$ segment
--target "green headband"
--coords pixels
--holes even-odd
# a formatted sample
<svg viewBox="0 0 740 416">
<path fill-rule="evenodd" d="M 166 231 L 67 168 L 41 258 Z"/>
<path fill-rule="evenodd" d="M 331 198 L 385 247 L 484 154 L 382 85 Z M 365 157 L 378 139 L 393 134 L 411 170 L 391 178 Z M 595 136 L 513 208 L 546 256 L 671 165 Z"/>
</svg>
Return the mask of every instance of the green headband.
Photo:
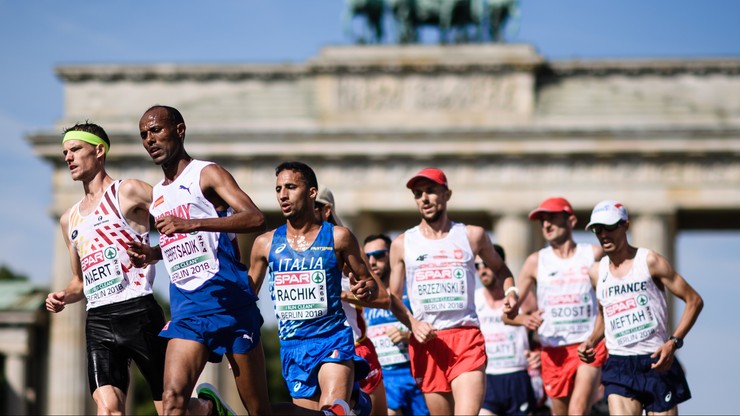
<svg viewBox="0 0 740 416">
<path fill-rule="evenodd" d="M 107 154 L 109 150 L 109 144 L 99 137 L 91 133 L 82 131 L 69 131 L 65 133 L 62 143 L 72 140 L 77 140 L 85 142 L 95 146 L 99 144 L 103 144 L 105 148 L 105 154 Z"/>
</svg>

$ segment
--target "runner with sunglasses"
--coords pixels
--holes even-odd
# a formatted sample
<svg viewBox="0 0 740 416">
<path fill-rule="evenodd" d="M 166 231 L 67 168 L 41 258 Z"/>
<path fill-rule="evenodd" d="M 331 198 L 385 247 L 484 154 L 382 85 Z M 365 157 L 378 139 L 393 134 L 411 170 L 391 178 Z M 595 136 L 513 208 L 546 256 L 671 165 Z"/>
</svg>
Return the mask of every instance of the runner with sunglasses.
<svg viewBox="0 0 740 416">
<path fill-rule="evenodd" d="M 594 262 L 603 256 L 602 250 L 597 246 L 589 244 L 577 244 L 573 238 L 573 230 L 577 222 L 572 206 L 567 200 L 561 197 L 553 197 L 545 200 L 529 214 L 529 220 L 540 222 L 543 237 L 549 245 L 526 258 L 515 287 L 506 287 L 507 304 L 505 323 L 525 326 L 530 329 L 537 330 L 542 347 L 542 375 L 546 393 L 550 397 L 553 414 L 587 414 L 597 399 L 601 366 L 606 358 L 606 350 L 602 342 L 596 346 L 596 358 L 589 366 L 582 362 L 577 355 L 578 345 L 587 339 L 593 330 L 597 314 L 596 297 L 587 272 Z M 538 311 L 527 314 L 519 314 L 519 309 L 535 284 Z"/>
<path fill-rule="evenodd" d="M 406 182 L 406 187 L 411 190 L 421 217 L 420 223 L 397 237 L 391 245 L 391 268 L 390 287 L 392 295 L 391 307 L 394 314 L 413 334 L 408 343 L 412 373 L 424 394 L 431 414 L 478 414 L 484 397 L 486 356 L 485 344 L 475 309 L 474 296 L 476 274 L 475 258 L 478 254 L 499 279 L 506 280 L 513 286 L 513 278 L 509 269 L 495 250 L 487 232 L 481 227 L 454 222 L 448 217 L 447 206 L 452 194 L 444 172 L 435 168 L 427 168 L 420 171 Z M 402 302 L 405 285 L 413 313 Z"/>
<path fill-rule="evenodd" d="M 607 256 L 590 269 L 590 277 L 599 302 L 599 314 L 593 334 L 578 347 L 578 354 L 584 362 L 593 362 L 596 355 L 594 346 L 605 337 L 610 356 L 603 367 L 602 380 L 610 414 L 630 415 L 651 414 L 677 414 L 677 405 L 692 397 L 682 368 L 674 353 L 683 346 L 683 340 L 694 324 L 703 306 L 703 300 L 663 256 L 649 249 L 633 247 L 628 243 L 627 234 L 630 224 L 626 208 L 617 201 L 607 200 L 597 204 L 592 211 L 591 220 L 586 228 L 595 234 Z M 685 302 L 683 313 L 674 331 L 669 333 L 667 326 L 666 290 Z"/>
<path fill-rule="evenodd" d="M 364 315 L 367 325 L 367 336 L 372 342 L 379 357 L 382 368 L 389 415 L 417 415 L 421 416 L 429 414 L 423 394 L 411 375 L 408 348 L 408 342 L 410 333 L 407 327 L 400 323 L 388 309 L 365 308 Z M 391 239 L 384 234 L 373 234 L 364 239 L 364 251 L 371 269 L 385 287 L 389 287 L 390 272 L 389 251 L 391 244 Z M 404 290 L 403 301 L 407 308 L 411 308 L 408 298 Z"/>
</svg>

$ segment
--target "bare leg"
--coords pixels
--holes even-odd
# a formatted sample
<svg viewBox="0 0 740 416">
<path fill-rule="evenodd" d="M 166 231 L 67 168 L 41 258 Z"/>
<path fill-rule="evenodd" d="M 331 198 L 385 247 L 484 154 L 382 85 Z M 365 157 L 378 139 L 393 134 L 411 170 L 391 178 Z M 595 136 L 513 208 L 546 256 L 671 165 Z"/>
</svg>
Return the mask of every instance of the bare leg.
<svg viewBox="0 0 740 416">
<path fill-rule="evenodd" d="M 551 398 L 551 412 L 553 416 L 567 415 L 568 413 L 569 399 L 571 399 L 568 396 L 560 398 Z"/>
<path fill-rule="evenodd" d="M 375 390 L 369 395 L 372 401 L 371 415 L 388 415 L 389 413 L 387 403 L 386 392 L 383 381 L 381 381 Z"/>
<path fill-rule="evenodd" d="M 93 393 L 93 398 L 97 406 L 97 415 L 121 415 L 125 414 L 125 410 L 126 394 L 120 389 L 111 385 L 105 385 L 97 388 Z"/>
<path fill-rule="evenodd" d="M 267 386 L 265 359 L 261 342 L 255 348 L 245 354 L 227 354 L 234 376 L 241 400 L 244 406 L 251 415 L 267 415 L 272 413 Z"/>
<path fill-rule="evenodd" d="M 453 414 L 453 396 L 451 392 L 447 392 L 443 393 L 424 393 L 426 403 L 431 415 L 449 415 Z"/>
<path fill-rule="evenodd" d="M 338 363 L 324 363 L 319 370 L 318 377 L 321 393 L 319 408 L 330 406 L 335 399 L 341 399 L 349 403 L 354 379 L 354 363 L 351 359 Z"/>
<path fill-rule="evenodd" d="M 570 400 L 568 406 L 568 415 L 582 415 L 590 413 L 592 403 L 595 392 L 598 388 L 601 376 L 601 369 L 590 365 L 580 365 L 575 376 L 575 381 L 573 391 L 570 396 Z"/>
<path fill-rule="evenodd" d="M 206 346 L 195 341 L 180 339 L 171 339 L 168 344 L 165 360 L 163 402 L 163 415 L 183 415 L 187 412 L 193 414 L 209 414 L 211 406 L 210 402 L 206 400 L 190 400 L 196 382 L 205 366 L 209 352 Z"/>
<path fill-rule="evenodd" d="M 642 414 L 642 404 L 637 400 L 614 394 L 608 396 L 607 402 L 608 400 L 609 413 L 612 415 L 621 415 L 625 416 L 632 415 L 638 416 Z"/>
<path fill-rule="evenodd" d="M 480 410 L 485 394 L 485 385 L 486 381 L 485 374 L 482 368 L 481 369 L 464 373 L 458 376 L 451 382 L 452 392 L 454 399 L 454 414 L 459 415 L 476 415 Z"/>
</svg>

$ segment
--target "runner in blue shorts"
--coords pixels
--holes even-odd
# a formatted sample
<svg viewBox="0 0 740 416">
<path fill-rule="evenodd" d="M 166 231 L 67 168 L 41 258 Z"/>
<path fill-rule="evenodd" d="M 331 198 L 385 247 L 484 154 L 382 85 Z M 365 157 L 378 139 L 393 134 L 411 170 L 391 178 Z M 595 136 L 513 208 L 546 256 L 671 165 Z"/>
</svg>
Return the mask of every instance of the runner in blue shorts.
<svg viewBox="0 0 740 416">
<path fill-rule="evenodd" d="M 423 394 L 411 375 L 408 347 L 409 330 L 397 320 L 389 309 L 365 308 L 364 314 L 367 325 L 367 335 L 373 343 L 377 352 L 382 368 L 388 406 L 388 414 L 393 415 L 428 415 L 429 413 Z M 374 234 L 364 238 L 364 251 L 371 269 L 385 287 L 389 285 L 390 273 L 389 252 L 391 241 L 389 237 L 383 234 Z M 403 296 L 403 301 L 407 308 L 412 309 L 407 297 Z"/>
<path fill-rule="evenodd" d="M 320 221 L 315 217 L 314 202 L 319 190 L 316 175 L 308 165 L 300 162 L 284 162 L 276 168 L 276 194 L 286 224 L 255 239 L 251 255 L 250 277 L 256 290 L 260 288 L 266 275 L 278 322 L 283 374 L 295 405 L 308 409 L 326 409 L 336 402 L 349 402 L 354 381 L 363 378 L 368 370 L 366 362 L 355 354 L 352 332 L 341 306 L 341 287 L 342 271 L 346 265 L 355 277 L 350 290 L 360 300 L 369 301 L 379 296 L 388 296 L 384 288 L 376 285 L 362 256 L 357 240 L 347 228 Z"/>
<path fill-rule="evenodd" d="M 602 380 L 610 414 L 633 415 L 662 413 L 677 414 L 677 405 L 692 397 L 684 374 L 675 354 L 683 345 L 683 339 L 694 324 L 703 306 L 702 298 L 663 256 L 651 250 L 630 246 L 627 236 L 630 223 L 627 211 L 623 204 L 611 199 L 597 203 L 592 212 L 591 219 L 586 228 L 595 234 L 607 255 L 590 269 L 591 282 L 595 288 L 600 310 L 593 333 L 578 349 L 579 357 L 587 363 L 595 358 L 594 346 L 604 337 L 610 354 L 603 368 Z M 686 305 L 675 329 L 670 333 L 667 324 L 666 290 L 684 301 Z"/>
<path fill-rule="evenodd" d="M 238 185 L 231 174 L 218 164 L 192 159 L 184 148 L 186 125 L 179 111 L 171 107 L 157 105 L 147 110 L 140 119 L 139 128 L 143 145 L 155 164 L 163 169 L 164 179 L 154 187 L 149 211 L 155 219 L 155 225 L 160 234 L 159 245 L 154 247 L 132 241 L 129 250 L 132 261 L 149 264 L 162 258 L 170 279 L 170 296 L 172 319 L 160 334 L 169 339 L 165 361 L 163 402 L 164 414 L 233 414 L 210 384 L 197 388 L 199 399 L 190 399 L 197 380 L 208 361 L 219 361 L 222 355 L 226 355 L 232 369 L 242 403 L 250 414 L 269 414 L 271 410 L 267 389 L 265 363 L 260 336 L 262 318 L 256 305 L 257 297 L 248 278 L 246 266 L 240 263 L 235 233 L 249 233 L 264 229 L 264 216 L 251 199 Z"/>
</svg>

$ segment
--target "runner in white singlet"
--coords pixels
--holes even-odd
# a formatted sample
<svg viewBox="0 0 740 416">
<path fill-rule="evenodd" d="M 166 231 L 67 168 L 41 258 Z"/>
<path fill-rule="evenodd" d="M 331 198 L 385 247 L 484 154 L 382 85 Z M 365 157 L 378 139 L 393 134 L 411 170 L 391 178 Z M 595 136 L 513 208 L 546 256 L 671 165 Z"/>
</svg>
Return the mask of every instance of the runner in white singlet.
<svg viewBox="0 0 740 416">
<path fill-rule="evenodd" d="M 499 278 L 513 284 L 511 273 L 494 248 L 485 230 L 481 227 L 461 224 L 450 220 L 447 213 L 447 204 L 452 194 L 443 171 L 435 168 L 425 168 L 414 175 L 405 185 L 412 191 L 421 219 L 419 225 L 399 235 L 393 242 L 391 248 L 391 276 L 392 312 L 413 334 L 409 345 L 412 373 L 424 394 L 431 414 L 478 414 L 484 396 L 486 355 L 484 341 L 475 311 L 474 294 L 476 274 L 474 257 L 478 254 Z M 405 286 L 413 313 L 402 302 Z"/>
<path fill-rule="evenodd" d="M 602 380 L 610 414 L 628 415 L 653 414 L 677 414 L 677 405 L 689 399 L 691 395 L 682 367 L 675 356 L 677 350 L 683 346 L 684 339 L 696 321 L 703 306 L 702 298 L 662 255 L 648 249 L 631 246 L 627 238 L 630 222 L 626 208 L 618 201 L 606 200 L 595 205 L 586 229 L 594 232 L 607 256 L 592 267 L 589 274 L 599 300 L 599 313 L 593 333 L 578 348 L 579 355 L 584 362 L 592 362 L 595 354 L 594 346 L 605 337 L 610 356 L 604 365 Z M 685 307 L 675 329 L 671 332 L 667 326 L 666 290 L 685 302 Z"/>
</svg>

